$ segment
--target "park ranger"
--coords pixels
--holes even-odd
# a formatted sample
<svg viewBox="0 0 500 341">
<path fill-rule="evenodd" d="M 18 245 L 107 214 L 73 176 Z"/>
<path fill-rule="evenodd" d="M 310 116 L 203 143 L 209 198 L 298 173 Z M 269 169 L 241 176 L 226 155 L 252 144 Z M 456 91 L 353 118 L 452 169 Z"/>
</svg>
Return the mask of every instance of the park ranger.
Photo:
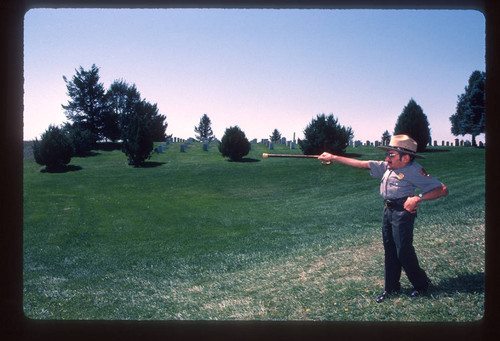
<svg viewBox="0 0 500 341">
<path fill-rule="evenodd" d="M 383 215 L 382 232 L 385 257 L 384 273 L 385 283 L 384 291 L 375 300 L 379 303 L 401 290 L 400 280 L 402 268 L 413 286 L 411 297 L 417 297 L 428 290 L 430 281 L 425 272 L 420 266 L 413 245 L 413 228 L 419 203 L 439 198 L 448 194 L 446 186 L 436 179 L 430 176 L 422 166 L 413 160 L 424 157 L 416 154 L 417 144 L 413 139 L 406 135 L 396 135 L 391 138 L 389 146 L 378 146 L 387 151 L 385 161 L 365 161 L 324 153 L 318 158 L 323 162 L 339 162 L 352 167 L 369 169 L 372 177 L 381 179 L 380 192 L 385 204 Z M 423 193 L 414 196 L 417 188 Z"/>
</svg>

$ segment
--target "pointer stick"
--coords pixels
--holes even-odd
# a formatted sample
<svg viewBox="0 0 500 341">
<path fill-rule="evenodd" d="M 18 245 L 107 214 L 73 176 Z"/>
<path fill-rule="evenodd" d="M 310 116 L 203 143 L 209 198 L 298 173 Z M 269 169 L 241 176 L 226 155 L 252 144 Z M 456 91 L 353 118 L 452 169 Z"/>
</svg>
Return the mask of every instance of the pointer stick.
<svg viewBox="0 0 500 341">
<path fill-rule="evenodd" d="M 286 158 L 316 158 L 316 159 L 321 155 L 299 155 L 281 154 L 273 154 L 263 153 L 263 158 L 275 157 Z M 331 164 L 331 161 L 325 161 L 327 162 L 322 162 L 322 164 L 327 165 Z"/>
<path fill-rule="evenodd" d="M 263 153 L 263 158 L 273 157 L 288 158 L 317 158 L 321 155 L 299 155 L 281 154 L 273 154 Z"/>
</svg>

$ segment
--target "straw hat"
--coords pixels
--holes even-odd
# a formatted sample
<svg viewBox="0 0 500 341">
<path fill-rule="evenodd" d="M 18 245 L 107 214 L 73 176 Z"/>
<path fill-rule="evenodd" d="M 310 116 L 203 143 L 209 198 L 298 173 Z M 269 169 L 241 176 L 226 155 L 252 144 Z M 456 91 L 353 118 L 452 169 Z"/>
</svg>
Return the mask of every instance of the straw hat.
<svg viewBox="0 0 500 341">
<path fill-rule="evenodd" d="M 416 154 L 417 148 L 417 142 L 408 136 L 406 135 L 394 135 L 391 139 L 388 146 L 379 146 L 378 148 L 385 150 L 392 150 L 404 153 L 415 156 L 417 158 L 424 158 L 424 157 Z"/>
</svg>

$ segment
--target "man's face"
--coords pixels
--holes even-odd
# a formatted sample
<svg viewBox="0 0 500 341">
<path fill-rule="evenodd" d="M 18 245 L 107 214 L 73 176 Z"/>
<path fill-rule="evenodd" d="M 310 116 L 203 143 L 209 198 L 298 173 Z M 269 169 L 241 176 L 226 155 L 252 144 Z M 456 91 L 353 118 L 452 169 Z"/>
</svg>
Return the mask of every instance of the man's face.
<svg viewBox="0 0 500 341">
<path fill-rule="evenodd" d="M 385 160 L 388 164 L 388 168 L 392 170 L 404 167 L 409 161 L 409 156 L 405 154 L 402 158 L 401 156 L 398 152 L 394 151 L 391 151 L 387 152 Z"/>
</svg>

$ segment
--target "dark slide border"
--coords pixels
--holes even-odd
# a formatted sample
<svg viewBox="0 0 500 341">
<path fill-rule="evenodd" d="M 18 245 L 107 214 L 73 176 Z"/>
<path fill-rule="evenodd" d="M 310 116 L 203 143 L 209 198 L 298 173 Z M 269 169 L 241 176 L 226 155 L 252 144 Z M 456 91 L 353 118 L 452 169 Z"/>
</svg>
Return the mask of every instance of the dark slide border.
<svg viewBox="0 0 500 341">
<path fill-rule="evenodd" d="M 497 136 L 500 130 L 497 116 L 500 115 L 499 67 L 500 57 L 498 50 L 500 42 L 499 22 L 500 14 L 500 1 L 496 0 L 330 0 L 272 0 L 268 1 L 180 0 L 86 0 L 0 0 L 0 35 L 2 50 L 1 54 L 0 88 L 0 176 L 1 186 L 0 205 L 2 212 L 0 223 L 0 305 L 2 314 L 0 320 L 0 337 L 5 340 L 55 340 L 138 339 L 142 340 L 161 339 L 239 340 L 243 339 L 288 340 L 347 339 L 386 340 L 393 339 L 488 340 L 500 334 L 500 324 L 496 322 L 500 309 L 500 303 L 497 293 L 500 289 L 499 233 L 497 227 L 500 217 L 495 198 L 498 187 L 497 170 L 499 156 Z M 32 8 L 53 8 L 57 7 L 78 8 L 82 7 L 107 8 L 213 7 L 228 8 L 349 8 L 436 9 L 478 9 L 486 16 L 486 110 L 487 118 L 486 131 L 486 256 L 485 317 L 478 322 L 466 323 L 311 322 L 291 321 L 278 322 L 264 321 L 54 321 L 30 320 L 24 316 L 22 305 L 23 205 L 23 25 L 24 12 Z"/>
</svg>

